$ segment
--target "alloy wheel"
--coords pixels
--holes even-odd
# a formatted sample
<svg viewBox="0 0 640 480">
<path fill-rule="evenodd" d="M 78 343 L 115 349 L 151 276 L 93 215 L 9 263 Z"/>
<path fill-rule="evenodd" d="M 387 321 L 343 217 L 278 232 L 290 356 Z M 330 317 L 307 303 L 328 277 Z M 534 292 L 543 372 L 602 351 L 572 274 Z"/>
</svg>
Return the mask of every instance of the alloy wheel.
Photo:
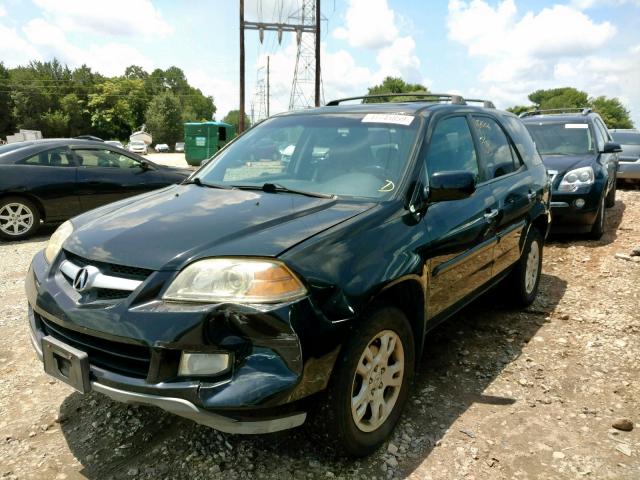
<svg viewBox="0 0 640 480">
<path fill-rule="evenodd" d="M 34 215 L 30 208 L 21 203 L 13 202 L 15 203 L 9 203 L 0 208 L 0 230 L 4 233 L 11 236 L 21 236 L 32 228 L 34 221 Z"/>
<path fill-rule="evenodd" d="M 351 399 L 351 411 L 353 420 L 358 429 L 364 432 L 372 432 L 382 426 L 393 410 L 398 398 L 402 386 L 405 366 L 404 361 L 404 351 L 401 339 L 394 331 L 384 330 L 375 335 L 369 342 L 359 360 L 353 381 Z"/>
<path fill-rule="evenodd" d="M 539 272 L 540 247 L 537 240 L 532 240 L 526 262 L 525 281 L 525 289 L 527 294 L 531 293 L 535 287 Z"/>
</svg>

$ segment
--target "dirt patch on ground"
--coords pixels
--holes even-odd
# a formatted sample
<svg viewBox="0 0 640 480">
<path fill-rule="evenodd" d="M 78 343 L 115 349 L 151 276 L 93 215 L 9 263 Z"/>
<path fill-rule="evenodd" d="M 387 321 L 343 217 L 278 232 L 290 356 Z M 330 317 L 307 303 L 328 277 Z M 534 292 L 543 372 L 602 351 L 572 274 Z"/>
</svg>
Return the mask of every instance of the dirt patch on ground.
<svg viewBox="0 0 640 480">
<path fill-rule="evenodd" d="M 454 478 L 521 479 L 640 479 L 640 424 L 628 433 L 610 427 L 620 417 L 640 423 L 640 263 L 616 256 L 640 247 L 640 191 L 619 191 L 617 205 L 608 211 L 607 232 L 600 242 L 588 241 L 578 237 L 551 238 L 546 247 L 541 292 L 535 303 L 524 312 L 508 309 L 498 290 L 471 305 L 429 336 L 408 408 L 390 442 L 369 458 L 357 461 L 345 460 L 311 442 L 302 429 L 257 437 L 225 435 L 152 408 L 124 406 L 95 393 L 83 396 L 44 375 L 29 342 L 23 279 L 32 255 L 44 246 L 45 236 L 22 243 L 0 243 L 0 421 L 0 478 L 72 479 L 135 478 L 370 478 L 450 479 Z"/>
</svg>

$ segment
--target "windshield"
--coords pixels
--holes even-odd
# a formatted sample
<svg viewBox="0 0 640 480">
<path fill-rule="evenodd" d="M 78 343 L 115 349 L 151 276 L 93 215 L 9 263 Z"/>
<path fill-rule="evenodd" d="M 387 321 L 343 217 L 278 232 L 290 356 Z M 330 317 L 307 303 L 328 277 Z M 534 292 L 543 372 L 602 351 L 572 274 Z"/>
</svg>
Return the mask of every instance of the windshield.
<svg viewBox="0 0 640 480">
<path fill-rule="evenodd" d="M 535 143 L 538 150 L 541 155 L 578 155 L 595 153 L 595 145 L 588 123 L 576 123 L 560 122 L 554 123 L 547 122 L 541 123 L 525 123 Z"/>
<path fill-rule="evenodd" d="M 325 194 L 381 199 L 391 197 L 400 182 L 417 136 L 420 121 L 413 116 L 406 115 L 358 114 L 337 114 L 315 115 L 311 114 L 272 118 L 250 130 L 218 155 L 214 160 L 196 175 L 203 183 L 218 184 L 240 187 L 260 187 L 268 182 L 285 188 Z"/>
<path fill-rule="evenodd" d="M 144 146 L 145 144 L 144 142 L 140 141 L 133 141 L 132 140 L 131 145 L 136 146 Z"/>
<path fill-rule="evenodd" d="M 615 141 L 623 145 L 640 145 L 640 133 L 630 132 L 610 132 L 614 140 Z"/>
</svg>

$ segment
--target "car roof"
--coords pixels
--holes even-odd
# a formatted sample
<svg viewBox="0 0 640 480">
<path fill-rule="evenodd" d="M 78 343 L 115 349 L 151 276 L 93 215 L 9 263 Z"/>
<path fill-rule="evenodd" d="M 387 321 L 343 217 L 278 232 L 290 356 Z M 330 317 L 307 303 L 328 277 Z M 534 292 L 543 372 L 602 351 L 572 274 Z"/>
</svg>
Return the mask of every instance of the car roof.
<svg viewBox="0 0 640 480">
<path fill-rule="evenodd" d="M 547 123 L 561 123 L 565 122 L 578 123 L 589 123 L 589 121 L 598 115 L 594 113 L 590 113 L 586 115 L 580 114 L 543 114 L 527 116 L 521 118 L 524 123 L 538 123 L 542 122 Z"/>
</svg>

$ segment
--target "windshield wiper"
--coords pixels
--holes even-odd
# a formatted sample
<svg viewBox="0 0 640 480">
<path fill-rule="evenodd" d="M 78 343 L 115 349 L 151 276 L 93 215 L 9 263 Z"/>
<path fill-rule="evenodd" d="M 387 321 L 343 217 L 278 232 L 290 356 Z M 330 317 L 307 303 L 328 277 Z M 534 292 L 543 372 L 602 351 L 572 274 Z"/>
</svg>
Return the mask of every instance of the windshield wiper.
<svg viewBox="0 0 640 480">
<path fill-rule="evenodd" d="M 205 183 L 201 181 L 199 177 L 195 177 L 190 180 L 186 181 L 181 184 L 185 185 L 194 184 L 201 187 L 205 187 L 223 189 L 233 189 L 234 187 L 229 185 L 209 183 Z"/>
<path fill-rule="evenodd" d="M 285 186 L 280 184 L 274 183 L 265 183 L 262 185 L 235 185 L 234 187 L 239 189 L 246 190 L 261 190 L 268 193 L 274 193 L 281 192 L 297 194 L 311 197 L 322 198 L 335 198 L 335 195 L 294 189 Z"/>
</svg>

